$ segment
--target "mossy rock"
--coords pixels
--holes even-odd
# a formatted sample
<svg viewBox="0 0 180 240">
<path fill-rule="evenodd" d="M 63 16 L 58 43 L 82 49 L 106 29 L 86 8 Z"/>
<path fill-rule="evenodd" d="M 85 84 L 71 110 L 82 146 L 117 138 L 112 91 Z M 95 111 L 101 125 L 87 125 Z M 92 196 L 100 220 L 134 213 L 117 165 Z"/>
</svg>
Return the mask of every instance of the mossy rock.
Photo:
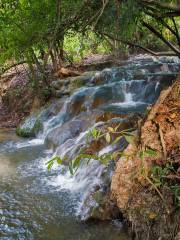
<svg viewBox="0 0 180 240">
<path fill-rule="evenodd" d="M 22 137 L 35 137 L 37 133 L 41 131 L 43 129 L 43 125 L 41 121 L 40 121 L 35 118 L 32 117 L 28 119 L 23 123 L 21 124 L 16 128 L 16 134 Z"/>
<path fill-rule="evenodd" d="M 89 72 L 85 72 L 85 73 L 81 75 L 76 77 L 72 77 L 70 80 L 70 84 L 69 89 L 72 91 L 76 89 L 84 86 L 89 83 L 90 83 L 90 82 L 92 78 L 95 74 L 95 72 L 93 71 Z"/>
</svg>

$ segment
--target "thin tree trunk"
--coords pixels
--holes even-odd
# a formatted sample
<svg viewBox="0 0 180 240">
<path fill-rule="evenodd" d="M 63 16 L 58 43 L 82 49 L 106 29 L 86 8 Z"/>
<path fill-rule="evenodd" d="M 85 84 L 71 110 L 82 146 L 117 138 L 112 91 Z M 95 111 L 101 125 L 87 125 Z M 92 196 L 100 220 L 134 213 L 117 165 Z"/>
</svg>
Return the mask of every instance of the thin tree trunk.
<svg viewBox="0 0 180 240">
<path fill-rule="evenodd" d="M 178 57 L 180 57 L 180 50 L 179 50 L 174 46 L 167 40 L 166 40 L 162 34 L 158 32 L 155 28 L 144 21 L 142 21 L 143 26 L 145 27 L 155 35 L 168 46 L 171 50 L 175 52 Z"/>
<path fill-rule="evenodd" d="M 57 71 L 57 63 L 55 53 L 54 55 L 53 50 L 51 50 L 50 54 L 53 67 L 53 71 Z"/>
<path fill-rule="evenodd" d="M 46 65 L 48 61 L 49 56 L 56 41 L 57 34 L 59 30 L 60 25 L 60 21 L 61 15 L 60 17 L 61 7 L 61 0 L 56 0 L 56 8 L 57 14 L 56 12 L 57 17 L 56 21 L 57 23 L 55 27 L 55 28 L 52 39 L 50 45 L 50 46 L 47 53 L 45 55 L 44 60 L 44 64 Z"/>
<path fill-rule="evenodd" d="M 176 56 L 178 55 L 174 52 L 165 52 L 157 53 L 149 49 L 138 44 L 133 43 L 129 41 L 125 41 L 121 39 L 118 39 L 106 33 L 99 33 L 102 35 L 106 36 L 111 39 L 114 40 L 122 42 L 122 43 L 131 46 L 129 47 L 134 47 L 142 49 L 142 50 L 155 56 Z"/>
<path fill-rule="evenodd" d="M 173 23 L 175 27 L 175 30 L 164 21 L 162 17 L 161 19 L 161 17 L 157 15 L 157 16 L 154 14 L 147 11 L 145 11 L 145 13 L 153 18 L 158 21 L 172 33 L 176 38 L 179 46 L 180 46 L 180 39 L 178 31 L 174 18 L 171 18 L 174 20 Z"/>
<path fill-rule="evenodd" d="M 173 16 L 172 18 L 171 18 L 174 25 L 175 30 L 177 39 L 179 45 L 180 47 L 180 36 L 179 31 L 177 27 L 176 21 L 175 20 Z"/>
</svg>

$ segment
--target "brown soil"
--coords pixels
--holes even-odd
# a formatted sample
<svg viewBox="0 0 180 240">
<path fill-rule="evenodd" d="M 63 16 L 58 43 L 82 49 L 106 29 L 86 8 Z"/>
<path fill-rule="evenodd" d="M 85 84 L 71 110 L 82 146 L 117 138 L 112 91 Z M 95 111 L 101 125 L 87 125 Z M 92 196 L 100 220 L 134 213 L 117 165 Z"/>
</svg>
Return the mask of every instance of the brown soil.
<svg viewBox="0 0 180 240">
<path fill-rule="evenodd" d="M 116 202 L 118 207 L 130 224 L 134 234 L 134 239 L 159 240 L 172 240 L 177 239 L 180 229 L 180 222 L 177 197 L 173 191 L 174 187 L 178 188 L 180 177 L 180 160 L 179 151 L 180 143 L 179 139 L 180 133 L 180 108 L 180 77 L 178 77 L 174 84 L 166 90 L 162 91 L 161 95 L 156 103 L 152 108 L 147 118 L 140 128 L 140 139 L 136 142 L 130 144 L 124 152 L 125 156 L 118 161 L 114 175 L 113 175 L 111 188 L 112 192 L 112 197 Z M 157 169 L 165 169 L 170 165 L 172 170 L 168 170 L 161 178 L 161 175 L 154 176 L 153 169 L 160 167 Z M 148 149 L 150 149 L 156 152 L 156 156 L 150 156 L 140 157 L 139 153 Z M 161 185 L 156 185 L 155 176 L 161 181 Z"/>
<path fill-rule="evenodd" d="M 13 68 L 7 71 L 7 72 L 0 76 L 0 128 L 13 128 L 17 126 L 18 124 L 24 117 L 25 116 L 29 114 L 31 105 L 32 103 L 31 101 L 32 95 L 31 91 L 27 88 L 28 78 L 27 71 L 26 71 L 24 66 L 20 65 L 15 68 Z"/>
</svg>

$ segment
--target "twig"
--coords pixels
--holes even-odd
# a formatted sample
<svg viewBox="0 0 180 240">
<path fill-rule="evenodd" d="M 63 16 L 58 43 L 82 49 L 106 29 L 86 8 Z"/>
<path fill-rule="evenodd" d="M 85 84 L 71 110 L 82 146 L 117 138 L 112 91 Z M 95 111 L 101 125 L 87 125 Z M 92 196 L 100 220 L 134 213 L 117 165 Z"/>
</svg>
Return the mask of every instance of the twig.
<svg viewBox="0 0 180 240">
<path fill-rule="evenodd" d="M 96 20 L 94 24 L 93 28 L 94 30 L 96 26 L 104 11 L 109 1 L 110 0 L 102 0 L 103 6 L 99 15 Z"/>
<path fill-rule="evenodd" d="M 166 146 L 163 135 L 162 129 L 161 128 L 159 124 L 159 131 L 160 139 L 163 150 L 163 152 L 165 160 L 167 159 L 167 155 Z"/>
</svg>

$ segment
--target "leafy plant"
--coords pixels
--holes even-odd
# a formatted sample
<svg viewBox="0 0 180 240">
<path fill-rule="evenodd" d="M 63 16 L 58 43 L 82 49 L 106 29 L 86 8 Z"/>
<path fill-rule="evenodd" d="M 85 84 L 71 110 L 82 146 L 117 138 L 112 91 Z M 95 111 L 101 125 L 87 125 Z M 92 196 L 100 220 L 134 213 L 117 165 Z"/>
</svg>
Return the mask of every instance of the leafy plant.
<svg viewBox="0 0 180 240">
<path fill-rule="evenodd" d="M 102 134 L 101 130 L 96 129 L 98 128 L 94 128 L 90 130 L 87 135 L 87 139 L 88 143 L 91 137 L 95 140 L 99 139 L 99 138 L 104 135 Z"/>
<path fill-rule="evenodd" d="M 171 188 L 175 198 L 175 203 L 179 208 L 180 206 L 180 185 L 178 184 L 173 185 L 175 186 L 171 186 Z"/>
<path fill-rule="evenodd" d="M 71 174 L 73 175 L 78 169 L 82 164 L 89 164 L 90 160 L 93 159 L 101 162 L 102 164 L 106 165 L 110 162 L 109 161 L 117 158 L 123 156 L 123 152 L 119 150 L 113 153 L 107 153 L 103 154 L 100 156 L 96 154 L 87 154 L 83 149 L 80 154 L 78 154 L 75 158 L 71 159 L 69 159 L 66 157 L 62 158 L 57 156 L 49 160 L 46 164 L 48 169 L 50 170 L 56 161 L 59 165 L 62 165 L 65 161 L 68 162 L 68 167 Z M 104 133 L 101 129 L 94 128 L 90 130 L 87 134 L 87 144 L 90 144 L 90 140 L 98 141 L 100 138 L 104 137 L 108 145 L 112 142 L 112 136 L 110 135 L 114 134 L 116 135 L 115 140 L 112 144 L 114 144 L 118 142 L 122 137 L 126 137 L 125 138 L 128 143 L 132 142 L 134 138 L 134 136 L 130 131 L 134 130 L 133 129 L 129 129 L 123 130 L 118 132 L 119 125 L 114 128 L 112 127 L 107 127 L 107 128 Z"/>
<path fill-rule="evenodd" d="M 44 164 L 48 165 L 47 166 L 48 170 L 52 170 L 51 169 L 56 161 L 57 163 L 57 164 L 61 165 L 63 163 L 63 159 L 62 159 L 58 156 L 56 156 L 54 157 Z"/>
<path fill-rule="evenodd" d="M 173 170 L 173 167 L 169 164 L 168 163 L 164 166 L 162 166 L 154 165 L 151 169 L 151 175 L 150 175 L 154 183 L 157 187 L 160 187 L 164 185 L 166 181 L 165 182 L 165 178 L 168 174 L 169 173 Z"/>
</svg>

